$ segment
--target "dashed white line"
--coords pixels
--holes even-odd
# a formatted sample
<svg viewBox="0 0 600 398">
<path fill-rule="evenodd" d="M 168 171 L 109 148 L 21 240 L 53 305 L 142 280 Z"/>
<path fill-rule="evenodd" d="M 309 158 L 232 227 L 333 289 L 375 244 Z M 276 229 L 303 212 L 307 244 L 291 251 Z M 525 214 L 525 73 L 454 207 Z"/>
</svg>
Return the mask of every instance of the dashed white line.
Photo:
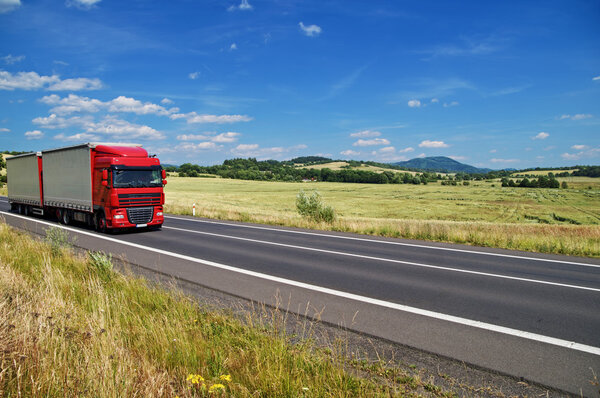
<svg viewBox="0 0 600 398">
<path fill-rule="evenodd" d="M 151 247 L 141 245 L 81 230 L 6 212 L 0 210 L 1 214 L 67 230 L 76 233 L 94 237 L 108 241 L 181 259 L 212 267 L 242 274 L 266 280 L 347 299 L 405 312 L 454 323 L 539 342 L 600 356 L 600 348 L 579 343 L 510 328 L 422 309 L 354 294 L 283 278 L 239 268 Z"/>
<path fill-rule="evenodd" d="M 419 248 L 446 251 L 465 253 L 477 255 L 491 256 L 520 259 L 525 260 L 556 263 L 583 266 L 595 268 L 600 268 L 600 265 L 571 261 L 522 256 L 499 253 L 495 253 L 462 249 L 433 246 L 394 241 L 388 241 L 348 236 L 327 234 L 325 233 L 313 232 L 284 229 L 262 226 L 230 223 L 197 219 L 178 217 L 167 215 L 165 219 L 171 219 L 210 224 L 220 225 L 243 228 L 272 231 L 292 234 L 296 234 L 329 238 L 347 240 L 359 241 L 373 243 L 402 246 Z"/>
<path fill-rule="evenodd" d="M 369 260 L 393 263 L 446 271 L 470 274 L 489 277 L 513 280 L 525 282 L 549 285 L 598 292 L 600 292 L 600 288 L 595 288 L 584 286 L 566 284 L 555 282 L 545 281 L 484 272 L 461 269 L 406 261 L 370 256 L 343 252 L 315 248 L 253 239 L 226 235 L 200 231 L 190 230 L 173 227 L 163 226 L 163 229 L 168 229 L 191 233 L 249 242 L 295 249 L 310 251 Z"/>
</svg>

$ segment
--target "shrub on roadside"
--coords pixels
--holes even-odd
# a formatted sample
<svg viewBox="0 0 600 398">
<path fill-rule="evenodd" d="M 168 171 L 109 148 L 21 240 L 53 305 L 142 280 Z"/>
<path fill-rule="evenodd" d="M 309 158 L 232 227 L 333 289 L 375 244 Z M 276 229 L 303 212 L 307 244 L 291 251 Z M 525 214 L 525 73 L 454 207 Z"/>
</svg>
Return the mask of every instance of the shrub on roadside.
<svg viewBox="0 0 600 398">
<path fill-rule="evenodd" d="M 317 222 L 325 222 L 330 223 L 334 221 L 336 217 L 334 209 L 330 206 L 324 204 L 321 196 L 316 190 L 312 192 L 312 194 L 308 195 L 301 189 L 296 198 L 296 207 L 299 214 L 304 217 L 309 218 Z"/>
</svg>

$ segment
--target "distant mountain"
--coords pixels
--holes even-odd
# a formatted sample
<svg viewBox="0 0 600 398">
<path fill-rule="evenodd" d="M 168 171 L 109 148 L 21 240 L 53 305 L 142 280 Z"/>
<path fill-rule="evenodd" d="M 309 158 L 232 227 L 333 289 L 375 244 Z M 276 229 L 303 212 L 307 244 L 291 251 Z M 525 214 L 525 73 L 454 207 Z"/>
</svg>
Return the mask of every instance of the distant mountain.
<svg viewBox="0 0 600 398">
<path fill-rule="evenodd" d="M 473 174 L 474 173 L 480 173 L 484 174 L 493 170 L 485 168 L 478 168 L 470 165 L 464 164 L 447 157 L 439 156 L 437 157 L 432 157 L 416 158 L 406 161 L 394 163 L 394 165 L 413 169 L 417 169 L 429 171 L 444 172 L 461 172 Z"/>
</svg>

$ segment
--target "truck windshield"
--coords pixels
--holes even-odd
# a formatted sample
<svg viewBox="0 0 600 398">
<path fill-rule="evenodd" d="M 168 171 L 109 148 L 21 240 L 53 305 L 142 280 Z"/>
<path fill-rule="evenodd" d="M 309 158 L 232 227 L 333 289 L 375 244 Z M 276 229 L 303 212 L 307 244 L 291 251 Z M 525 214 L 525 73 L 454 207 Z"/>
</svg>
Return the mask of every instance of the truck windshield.
<svg viewBox="0 0 600 398">
<path fill-rule="evenodd" d="M 133 169 L 113 169 L 113 188 L 127 188 L 158 187 L 162 186 L 161 172 L 160 168 L 137 168 Z"/>
</svg>

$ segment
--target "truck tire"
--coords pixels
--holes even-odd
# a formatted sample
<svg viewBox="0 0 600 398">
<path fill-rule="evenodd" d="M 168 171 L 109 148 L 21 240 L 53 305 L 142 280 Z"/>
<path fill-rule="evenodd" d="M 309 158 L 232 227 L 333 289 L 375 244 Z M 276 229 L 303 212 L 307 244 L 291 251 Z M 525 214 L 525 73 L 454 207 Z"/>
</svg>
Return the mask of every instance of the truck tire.
<svg viewBox="0 0 600 398">
<path fill-rule="evenodd" d="M 61 220 L 62 224 L 67 225 L 68 225 L 71 223 L 72 219 L 70 212 L 67 210 L 63 210 L 62 212 L 62 216 Z"/>
<path fill-rule="evenodd" d="M 96 217 L 95 226 L 96 231 L 100 232 L 101 233 L 105 233 L 107 232 L 106 219 L 104 212 L 103 213 L 102 211 L 97 213 Z"/>
</svg>

